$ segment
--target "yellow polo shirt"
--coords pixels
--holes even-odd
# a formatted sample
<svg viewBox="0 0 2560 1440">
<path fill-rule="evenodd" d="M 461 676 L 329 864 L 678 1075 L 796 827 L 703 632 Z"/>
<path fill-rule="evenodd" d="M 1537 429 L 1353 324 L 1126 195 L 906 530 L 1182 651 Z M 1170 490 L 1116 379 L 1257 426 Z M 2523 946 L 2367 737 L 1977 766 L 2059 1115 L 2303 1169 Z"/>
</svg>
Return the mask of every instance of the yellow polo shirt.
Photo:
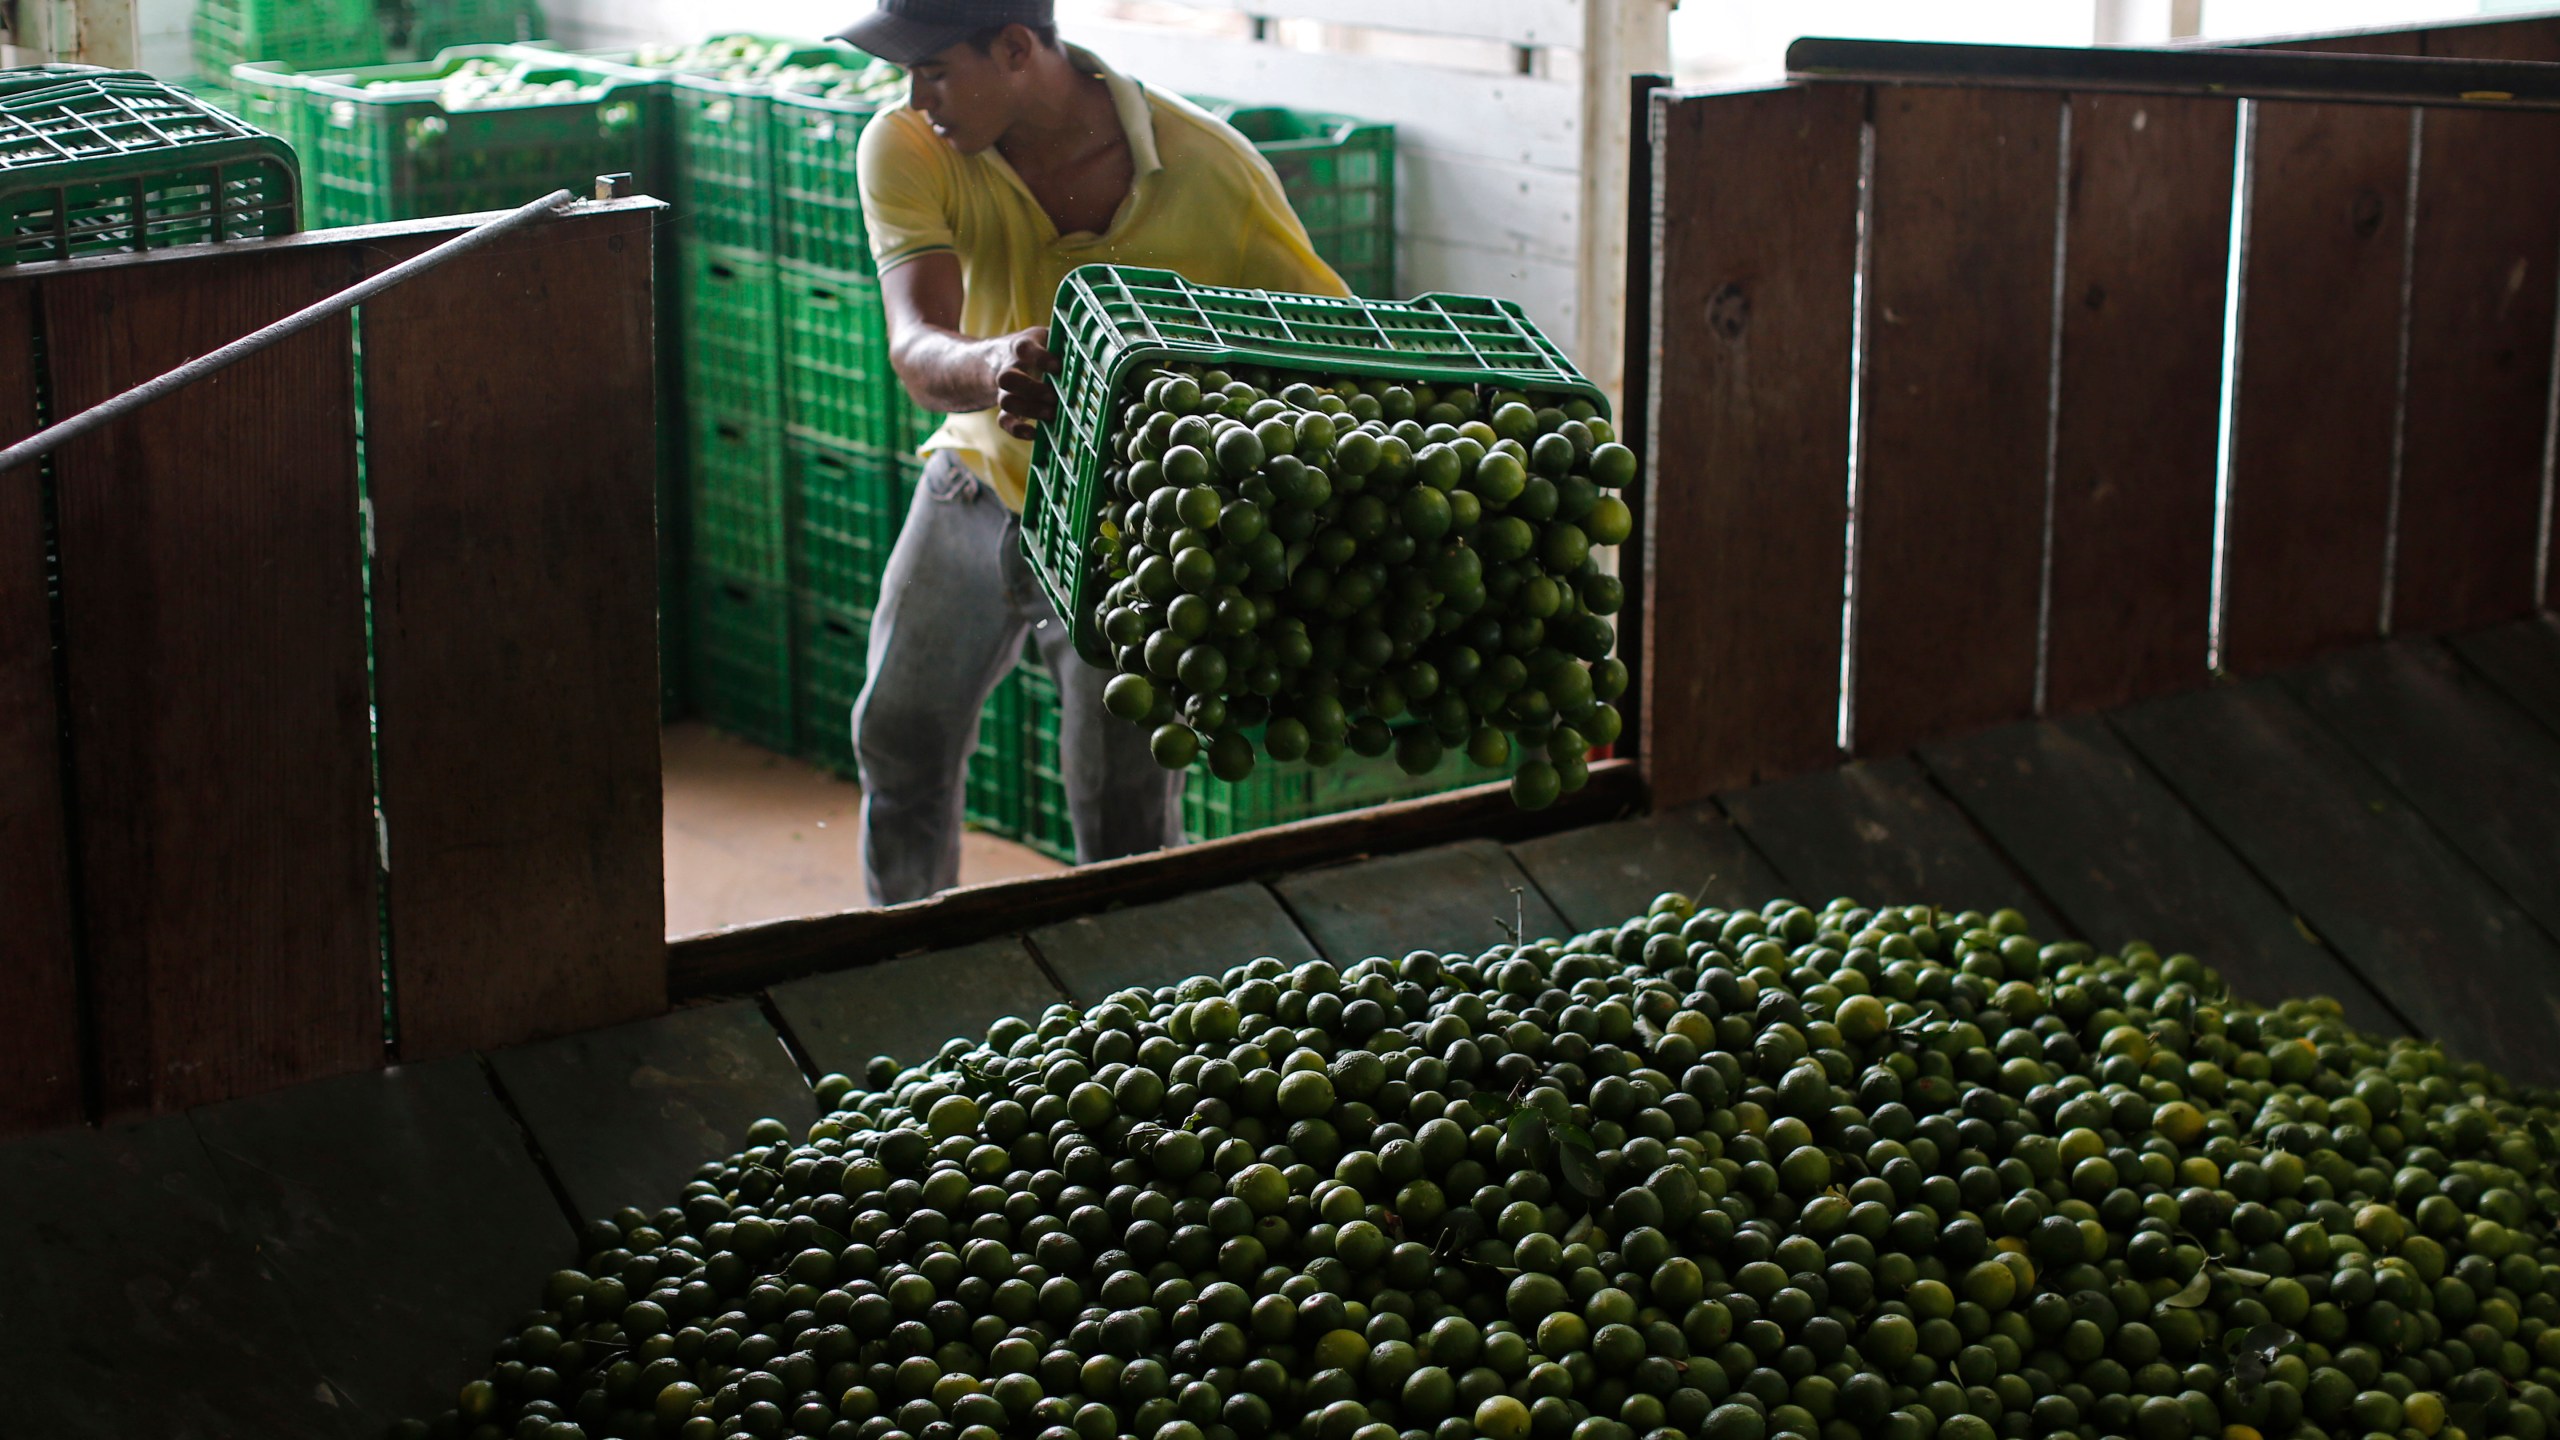
<svg viewBox="0 0 2560 1440">
<path fill-rule="evenodd" d="M 1340 278 L 1314 251 L 1272 168 L 1237 131 L 1181 98 L 1149 91 L 1078 47 L 1067 48 L 1072 62 L 1108 83 L 1135 162 L 1133 187 L 1106 232 L 1063 235 L 997 149 L 965 157 L 936 137 L 924 116 L 903 104 L 866 126 L 857 148 L 860 194 L 876 264 L 883 274 L 921 256 L 948 251 L 958 256 L 965 284 L 961 331 L 986 339 L 1049 323 L 1060 283 L 1081 264 L 1106 263 L 1169 269 L 1199 284 L 1335 296 L 1349 293 Z M 1017 512 L 1023 504 L 1032 446 L 1003 433 L 993 409 L 948 416 L 920 452 L 954 451 Z"/>
</svg>

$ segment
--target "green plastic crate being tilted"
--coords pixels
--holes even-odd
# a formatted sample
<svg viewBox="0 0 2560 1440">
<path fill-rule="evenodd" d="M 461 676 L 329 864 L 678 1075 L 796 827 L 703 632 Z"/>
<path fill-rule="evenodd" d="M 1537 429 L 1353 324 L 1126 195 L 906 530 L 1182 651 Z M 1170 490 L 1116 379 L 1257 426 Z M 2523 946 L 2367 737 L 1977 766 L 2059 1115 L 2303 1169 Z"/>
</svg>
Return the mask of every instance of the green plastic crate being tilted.
<svg viewBox="0 0 2560 1440">
<path fill-rule="evenodd" d="M 327 225 L 351 225 L 516 208 L 556 188 L 585 193 L 599 174 L 632 173 L 640 193 L 663 194 L 663 86 L 643 72 L 597 60 L 523 47 L 476 46 L 450 49 L 429 62 L 294 74 L 309 112 L 305 160 L 317 218 Z M 255 83 L 257 67 L 235 73 L 235 83 Z"/>
<path fill-rule="evenodd" d="M 1088 660 L 1108 666 L 1111 652 L 1095 626 L 1095 609 L 1109 582 L 1091 564 L 1103 505 L 1105 455 L 1127 377 L 1140 366 L 1163 361 L 1251 366 L 1321 375 L 1499 386 L 1541 397 L 1586 399 L 1605 417 L 1608 401 L 1511 300 L 1435 294 L 1404 301 L 1342 299 L 1198 286 L 1169 271 L 1092 264 L 1072 271 L 1061 285 L 1050 329 L 1052 352 L 1061 359 L 1059 417 L 1038 429 L 1022 522 L 1024 541 L 1036 574 Z"/>
<path fill-rule="evenodd" d="M 297 166 L 291 148 L 177 88 L 142 74 L 71 65 L 0 71 L 0 265 L 277 236 L 299 229 L 300 195 Z"/>
<path fill-rule="evenodd" d="M 1395 293 L 1395 131 L 1392 125 L 1345 116 L 1197 98 L 1197 102 L 1239 130 L 1273 166 L 1320 256 L 1333 266 L 1355 294 L 1381 298 Z"/>
</svg>

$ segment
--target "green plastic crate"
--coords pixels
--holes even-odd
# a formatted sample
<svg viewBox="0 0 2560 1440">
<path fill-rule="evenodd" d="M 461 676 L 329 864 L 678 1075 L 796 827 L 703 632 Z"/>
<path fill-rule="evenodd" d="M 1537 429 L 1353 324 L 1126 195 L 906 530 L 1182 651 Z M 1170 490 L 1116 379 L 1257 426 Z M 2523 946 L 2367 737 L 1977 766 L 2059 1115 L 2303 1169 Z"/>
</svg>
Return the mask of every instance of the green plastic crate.
<svg viewBox="0 0 2560 1440">
<path fill-rule="evenodd" d="M 401 53 L 413 56 L 433 56 L 449 48 L 468 45 L 522 43 L 540 40 L 548 34 L 545 14 L 536 0 L 405 0 L 398 8 L 390 44 Z"/>
<path fill-rule="evenodd" d="M 299 229 L 301 195 L 292 148 L 177 88 L 143 74 L 76 67 L 45 67 L 0 73 L 0 265 L 279 236 Z"/>
<path fill-rule="evenodd" d="M 682 256 L 682 360 L 687 408 L 778 424 L 782 418 L 779 293 L 773 262 L 753 252 L 721 247 L 693 246 Z"/>
<path fill-rule="evenodd" d="M 1013 676 L 1020 694 L 1018 727 L 1023 783 L 1023 803 L 1019 841 L 1051 858 L 1073 864 L 1076 859 L 1075 838 L 1064 785 L 1060 733 L 1060 701 L 1055 681 L 1040 660 L 1027 654 Z"/>
<path fill-rule="evenodd" d="M 743 738 L 788 754 L 795 740 L 791 605 L 784 589 L 697 566 L 685 586 L 690 609 L 691 674 L 697 711 L 708 723 Z"/>
<path fill-rule="evenodd" d="M 971 828 L 1010 839 L 1021 835 L 1023 827 L 1023 769 L 1020 754 L 1020 667 L 1008 671 L 981 710 L 977 743 L 968 761 L 964 783 L 964 819 Z"/>
<path fill-rule="evenodd" d="M 777 179 L 772 119 L 773 82 L 754 73 L 699 74 L 670 72 L 671 124 L 675 141 L 677 222 L 686 235 L 705 243 L 747 247 L 777 254 Z M 804 44 L 761 37 L 742 37 L 777 47 L 771 54 L 782 65 L 863 65 L 869 58 L 843 44 Z"/>
<path fill-rule="evenodd" d="M 1047 596 L 1073 627 L 1078 650 L 1099 666 L 1111 663 L 1092 613 L 1107 582 L 1087 564 L 1088 545 L 1097 532 L 1104 460 L 1125 378 L 1141 364 L 1168 360 L 1217 365 L 1241 364 L 1326 374 L 1504 386 L 1546 396 L 1584 398 L 1606 417 L 1608 398 L 1578 372 L 1514 301 L 1436 294 L 1405 301 L 1341 299 L 1197 286 L 1166 270 L 1094 265 L 1072 270 L 1060 288 L 1051 325 L 1052 351 L 1061 357 L 1059 418 L 1038 428 L 1022 524 L 1026 549 Z"/>
<path fill-rule="evenodd" d="M 785 378 L 785 416 L 793 433 L 842 445 L 884 451 L 897 448 L 898 434 L 887 411 L 888 339 L 877 279 L 783 262 L 779 265 Z"/>
<path fill-rule="evenodd" d="M 658 575 L 658 652 L 662 723 L 671 723 L 691 713 L 691 697 L 688 679 L 690 664 L 690 617 L 686 597 L 686 578 L 680 566 L 673 565 L 666 546 L 661 547 Z"/>
<path fill-rule="evenodd" d="M 693 564 L 779 589 L 788 586 L 788 507 L 780 431 L 766 419 L 721 414 L 697 407 L 688 416 L 691 452 L 688 520 Z"/>
<path fill-rule="evenodd" d="M 1183 800 L 1186 835 L 1194 842 L 1231 837 L 1297 821 L 1509 779 L 1509 769 L 1477 766 L 1461 754 L 1452 754 L 1437 770 L 1422 776 L 1407 776 L 1390 756 L 1373 759 L 1347 755 L 1332 765 L 1316 769 L 1302 763 L 1280 764 L 1264 759 L 1245 780 L 1231 783 L 1214 778 L 1203 761 L 1188 777 Z"/>
<path fill-rule="evenodd" d="M 861 132 L 883 105 L 787 92 L 774 98 L 771 109 L 771 127 L 777 184 L 779 253 L 783 259 L 831 272 L 868 275 L 875 271 L 859 196 L 856 157 Z"/>
<path fill-rule="evenodd" d="M 1246 136 L 1275 169 L 1318 254 L 1334 267 L 1355 294 L 1384 298 L 1395 293 L 1395 127 L 1340 115 L 1200 100 Z"/>
<path fill-rule="evenodd" d="M 312 143 L 311 109 L 297 74 L 280 62 L 256 62 L 236 66 L 228 74 L 229 88 L 237 109 L 232 112 L 253 128 L 290 144 L 299 160 L 309 157 Z"/>
<path fill-rule="evenodd" d="M 794 662 L 795 718 L 800 756 L 834 773 L 855 778 L 857 767 L 851 736 L 851 711 L 864 682 L 871 615 L 867 609 L 822 604 L 803 596 L 795 602 Z"/>
<path fill-rule="evenodd" d="M 631 173 L 643 193 L 663 193 L 663 86 L 643 71 L 521 46 L 466 46 L 414 64 L 304 73 L 298 77 L 311 112 L 306 169 L 315 172 L 315 210 L 327 225 L 351 225 L 516 208 L 557 188 L 585 194 L 598 174 Z M 572 84 L 578 92 L 448 107 L 445 81 L 475 61 L 509 64 L 526 84 Z"/>
<path fill-rule="evenodd" d="M 385 52 L 374 0 L 198 0 L 192 22 L 191 40 L 198 73 L 220 77 L 242 62 L 274 61 L 298 68 L 374 65 L 384 60 Z"/>
<path fill-rule="evenodd" d="M 866 610 L 876 607 L 887 560 L 898 536 L 912 491 L 888 452 L 848 448 L 794 434 L 785 443 L 792 536 L 790 571 L 793 587 L 804 599 Z"/>
</svg>

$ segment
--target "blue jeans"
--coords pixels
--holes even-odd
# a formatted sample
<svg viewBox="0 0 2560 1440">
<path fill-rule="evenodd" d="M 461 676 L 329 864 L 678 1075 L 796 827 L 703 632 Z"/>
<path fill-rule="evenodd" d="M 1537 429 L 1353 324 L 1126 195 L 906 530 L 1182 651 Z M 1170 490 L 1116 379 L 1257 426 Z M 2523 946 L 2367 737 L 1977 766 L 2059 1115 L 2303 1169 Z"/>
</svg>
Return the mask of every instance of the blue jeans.
<svg viewBox="0 0 2560 1440">
<path fill-rule="evenodd" d="M 1060 701 L 1060 762 L 1079 863 L 1127 856 L 1181 843 L 1180 775 L 1154 763 L 1145 730 L 1107 715 L 1100 698 L 1108 673 L 1083 661 L 1023 554 L 1019 518 L 965 465 L 942 453 L 929 460 L 889 560 L 869 637 L 866 682 L 852 712 L 853 739 L 863 787 L 863 864 L 874 904 L 903 904 L 952 887 L 958 880 L 966 764 L 977 743 L 980 712 L 1031 636 L 1056 682 Z"/>
</svg>

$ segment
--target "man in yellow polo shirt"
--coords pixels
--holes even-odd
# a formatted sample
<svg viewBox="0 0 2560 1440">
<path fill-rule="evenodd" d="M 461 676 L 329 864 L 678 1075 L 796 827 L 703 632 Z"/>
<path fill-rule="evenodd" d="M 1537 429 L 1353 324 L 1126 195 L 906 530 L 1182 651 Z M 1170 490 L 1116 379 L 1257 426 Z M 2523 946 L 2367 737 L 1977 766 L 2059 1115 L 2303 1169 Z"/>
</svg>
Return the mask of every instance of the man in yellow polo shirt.
<svg viewBox="0 0 2560 1440">
<path fill-rule="evenodd" d="M 839 37 L 911 72 L 910 103 L 873 120 L 859 142 L 860 193 L 889 318 L 892 363 L 912 396 L 947 419 L 922 447 L 928 464 L 885 572 L 852 730 L 864 786 L 864 869 L 875 904 L 917 900 L 957 882 L 964 777 L 981 707 L 1032 635 L 1058 684 L 1063 778 L 1081 862 L 1119 857 L 1179 843 L 1181 778 L 1154 765 L 1143 730 L 1106 717 L 1099 699 L 1107 673 L 1083 663 L 1023 557 L 1019 523 L 1035 426 L 1055 413 L 1046 327 L 1061 279 L 1080 264 L 1111 263 L 1167 268 L 1199 283 L 1340 296 L 1346 287 L 1313 250 L 1274 173 L 1238 132 L 1185 101 L 1144 87 L 1056 37 L 1051 0 L 886 0 Z"/>
</svg>

